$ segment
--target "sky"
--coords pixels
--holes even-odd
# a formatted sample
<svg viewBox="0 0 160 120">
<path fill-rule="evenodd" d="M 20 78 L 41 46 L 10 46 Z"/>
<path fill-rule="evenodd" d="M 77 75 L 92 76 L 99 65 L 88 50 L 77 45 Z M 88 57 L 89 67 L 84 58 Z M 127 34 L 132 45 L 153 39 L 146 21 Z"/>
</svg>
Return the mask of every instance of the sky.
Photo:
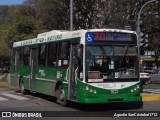
<svg viewBox="0 0 160 120">
<path fill-rule="evenodd" d="M 20 4 L 25 0 L 0 0 L 0 5 L 15 5 Z"/>
</svg>

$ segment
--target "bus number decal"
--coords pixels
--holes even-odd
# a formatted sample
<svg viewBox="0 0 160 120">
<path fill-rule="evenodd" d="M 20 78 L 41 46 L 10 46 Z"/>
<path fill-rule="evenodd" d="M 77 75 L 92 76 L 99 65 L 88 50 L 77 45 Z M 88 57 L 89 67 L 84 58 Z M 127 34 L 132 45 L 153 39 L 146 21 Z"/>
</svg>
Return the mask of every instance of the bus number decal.
<svg viewBox="0 0 160 120">
<path fill-rule="evenodd" d="M 103 33 L 95 32 L 94 33 L 95 37 L 93 38 L 96 40 L 106 40 L 106 36 L 107 38 L 106 33 L 102 32 Z"/>
<path fill-rule="evenodd" d="M 105 40 L 106 38 L 106 34 L 104 33 L 100 33 L 100 38 L 101 40 Z"/>
<path fill-rule="evenodd" d="M 99 35 L 99 33 L 95 32 L 94 35 L 95 35 L 94 39 L 97 40 Z"/>
<path fill-rule="evenodd" d="M 45 76 L 45 74 L 44 70 L 39 70 L 39 72 L 41 76 Z"/>
</svg>

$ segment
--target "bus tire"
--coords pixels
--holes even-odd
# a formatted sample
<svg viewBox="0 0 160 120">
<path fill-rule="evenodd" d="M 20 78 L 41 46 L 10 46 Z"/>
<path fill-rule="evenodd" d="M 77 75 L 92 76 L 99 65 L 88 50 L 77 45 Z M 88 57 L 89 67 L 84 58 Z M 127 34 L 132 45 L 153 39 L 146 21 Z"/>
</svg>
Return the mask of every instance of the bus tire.
<svg viewBox="0 0 160 120">
<path fill-rule="evenodd" d="M 22 95 L 25 95 L 26 93 L 25 86 L 24 88 L 24 84 L 21 80 L 20 85 L 20 91 Z"/>
<path fill-rule="evenodd" d="M 67 106 L 67 100 L 65 99 L 64 90 L 62 85 L 60 85 L 59 84 L 58 89 L 57 88 L 55 92 L 56 94 L 56 102 L 61 105 L 63 106 Z"/>
</svg>

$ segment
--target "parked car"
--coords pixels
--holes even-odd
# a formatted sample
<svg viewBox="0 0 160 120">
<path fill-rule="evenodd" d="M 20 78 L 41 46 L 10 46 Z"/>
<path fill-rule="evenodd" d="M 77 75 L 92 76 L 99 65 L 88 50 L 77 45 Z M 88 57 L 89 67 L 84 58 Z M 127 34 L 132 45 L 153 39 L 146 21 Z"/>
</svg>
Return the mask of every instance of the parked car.
<svg viewBox="0 0 160 120">
<path fill-rule="evenodd" d="M 160 82 L 160 70 L 156 69 L 158 70 L 156 70 L 151 74 L 149 82 L 152 83 L 156 82 Z"/>
<path fill-rule="evenodd" d="M 11 72 L 10 71 L 10 63 L 4 63 L 0 65 L 0 74 L 7 73 Z"/>
<path fill-rule="evenodd" d="M 149 82 L 150 78 L 150 74 L 145 72 L 141 73 L 140 74 L 140 81 L 141 81 L 143 85 L 148 84 L 150 81 Z"/>
</svg>

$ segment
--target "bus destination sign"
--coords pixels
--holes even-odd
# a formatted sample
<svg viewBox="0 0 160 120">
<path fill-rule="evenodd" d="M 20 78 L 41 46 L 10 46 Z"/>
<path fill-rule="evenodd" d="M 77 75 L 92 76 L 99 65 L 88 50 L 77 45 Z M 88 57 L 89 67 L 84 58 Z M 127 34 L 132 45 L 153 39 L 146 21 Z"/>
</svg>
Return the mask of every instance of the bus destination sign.
<svg viewBox="0 0 160 120">
<path fill-rule="evenodd" d="M 133 37 L 132 39 L 132 34 L 128 33 L 126 33 L 120 32 L 122 33 L 118 32 L 88 32 L 86 35 L 86 41 L 87 43 L 91 42 L 102 41 L 132 41 Z"/>
</svg>

